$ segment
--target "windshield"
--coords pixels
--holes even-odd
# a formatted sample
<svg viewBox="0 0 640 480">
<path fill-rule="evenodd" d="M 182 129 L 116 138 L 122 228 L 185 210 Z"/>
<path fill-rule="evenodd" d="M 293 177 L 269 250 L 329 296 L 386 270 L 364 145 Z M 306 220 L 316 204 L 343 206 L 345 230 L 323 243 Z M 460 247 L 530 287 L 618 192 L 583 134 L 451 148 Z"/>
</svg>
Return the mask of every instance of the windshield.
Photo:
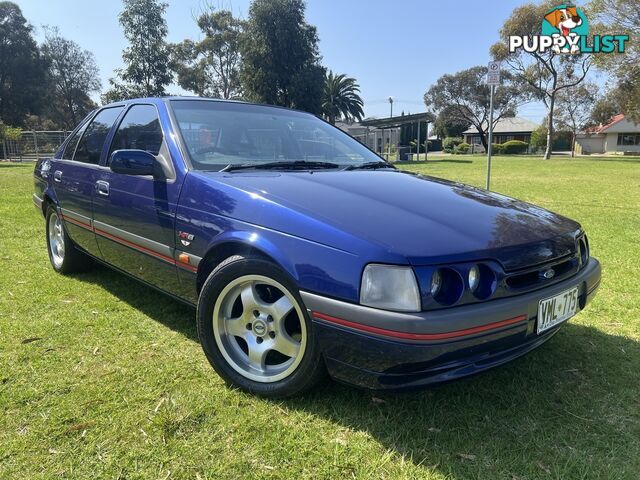
<svg viewBox="0 0 640 480">
<path fill-rule="evenodd" d="M 373 162 L 381 162 L 380 158 L 360 143 L 340 130 L 309 114 L 273 107 L 238 103 L 197 100 L 172 100 L 171 105 L 189 154 L 193 168 L 200 170 L 219 170 L 230 165 L 259 165 L 277 162 L 322 162 L 336 164 L 336 168 Z"/>
</svg>

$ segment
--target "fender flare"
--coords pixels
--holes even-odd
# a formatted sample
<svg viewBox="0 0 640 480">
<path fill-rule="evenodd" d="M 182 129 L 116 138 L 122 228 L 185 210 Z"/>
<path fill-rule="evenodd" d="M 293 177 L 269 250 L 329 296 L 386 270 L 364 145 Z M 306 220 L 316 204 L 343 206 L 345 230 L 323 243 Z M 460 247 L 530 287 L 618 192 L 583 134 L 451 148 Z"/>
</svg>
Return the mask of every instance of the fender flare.
<svg viewBox="0 0 640 480">
<path fill-rule="evenodd" d="M 213 241 L 208 244 L 206 252 L 203 258 L 206 258 L 217 249 L 226 244 L 233 244 L 258 251 L 275 262 L 282 268 L 295 280 L 299 280 L 298 274 L 294 266 L 280 248 L 275 245 L 274 243 L 255 232 L 247 231 L 229 231 L 216 236 Z"/>
</svg>

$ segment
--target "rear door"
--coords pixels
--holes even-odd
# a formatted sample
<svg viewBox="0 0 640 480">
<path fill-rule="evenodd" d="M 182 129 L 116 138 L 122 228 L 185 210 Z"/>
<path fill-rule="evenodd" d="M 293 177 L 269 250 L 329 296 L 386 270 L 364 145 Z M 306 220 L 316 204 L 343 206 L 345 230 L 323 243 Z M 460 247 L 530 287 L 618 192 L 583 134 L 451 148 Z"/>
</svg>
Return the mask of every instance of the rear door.
<svg viewBox="0 0 640 480">
<path fill-rule="evenodd" d="M 176 175 L 166 143 L 157 108 L 151 104 L 134 104 L 129 107 L 115 132 L 106 160 L 107 166 L 114 150 L 133 149 L 146 150 L 155 156 L 164 173 L 164 178 L 154 178 L 150 176 L 135 176 L 116 173 L 104 168 L 96 179 L 100 185 L 94 198 L 93 209 L 96 238 L 104 259 L 109 263 L 147 282 L 171 293 L 180 292 L 174 257 L 175 238 L 174 234 L 175 214 L 183 178 Z"/>
<path fill-rule="evenodd" d="M 76 244 L 96 257 L 101 257 L 91 226 L 92 210 L 92 199 L 98 174 L 100 170 L 99 163 L 108 133 L 122 111 L 124 107 L 110 107 L 100 111 L 88 122 L 76 131 L 67 143 L 61 159 L 53 160 L 51 169 L 53 180 L 52 184 L 58 201 L 68 234 Z"/>
</svg>

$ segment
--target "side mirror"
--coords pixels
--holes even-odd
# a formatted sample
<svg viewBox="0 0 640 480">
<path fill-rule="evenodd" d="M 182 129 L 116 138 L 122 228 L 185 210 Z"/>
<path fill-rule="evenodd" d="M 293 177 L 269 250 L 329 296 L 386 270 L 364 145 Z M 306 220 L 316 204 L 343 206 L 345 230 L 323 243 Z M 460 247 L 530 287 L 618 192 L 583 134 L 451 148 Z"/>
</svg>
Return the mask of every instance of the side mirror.
<svg viewBox="0 0 640 480">
<path fill-rule="evenodd" d="M 110 161 L 110 168 L 113 172 L 122 174 L 139 176 L 150 175 L 154 175 L 156 171 L 155 165 L 157 159 L 150 153 L 143 150 L 130 149 L 128 150 L 117 150 L 112 153 Z"/>
</svg>

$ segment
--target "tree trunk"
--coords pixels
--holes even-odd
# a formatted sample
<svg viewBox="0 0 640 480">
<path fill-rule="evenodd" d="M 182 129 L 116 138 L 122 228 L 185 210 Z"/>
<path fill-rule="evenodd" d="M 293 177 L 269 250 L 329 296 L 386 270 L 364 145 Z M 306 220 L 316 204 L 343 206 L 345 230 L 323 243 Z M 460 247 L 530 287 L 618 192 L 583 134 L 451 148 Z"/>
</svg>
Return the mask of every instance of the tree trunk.
<svg viewBox="0 0 640 480">
<path fill-rule="evenodd" d="M 577 137 L 577 135 L 575 129 L 572 133 L 572 138 L 571 153 L 571 157 L 574 158 L 575 158 L 576 139 Z"/>
<path fill-rule="evenodd" d="M 485 152 L 488 152 L 488 148 L 487 133 L 481 129 L 479 128 L 477 128 L 478 132 L 480 135 L 481 142 L 484 148 L 485 148 Z"/>
<path fill-rule="evenodd" d="M 547 122 L 547 143 L 546 150 L 544 156 L 544 160 L 550 160 L 552 153 L 552 148 L 554 133 L 554 122 L 553 122 L 555 103 L 555 91 L 551 96 L 549 104 L 549 108 Z"/>
</svg>

